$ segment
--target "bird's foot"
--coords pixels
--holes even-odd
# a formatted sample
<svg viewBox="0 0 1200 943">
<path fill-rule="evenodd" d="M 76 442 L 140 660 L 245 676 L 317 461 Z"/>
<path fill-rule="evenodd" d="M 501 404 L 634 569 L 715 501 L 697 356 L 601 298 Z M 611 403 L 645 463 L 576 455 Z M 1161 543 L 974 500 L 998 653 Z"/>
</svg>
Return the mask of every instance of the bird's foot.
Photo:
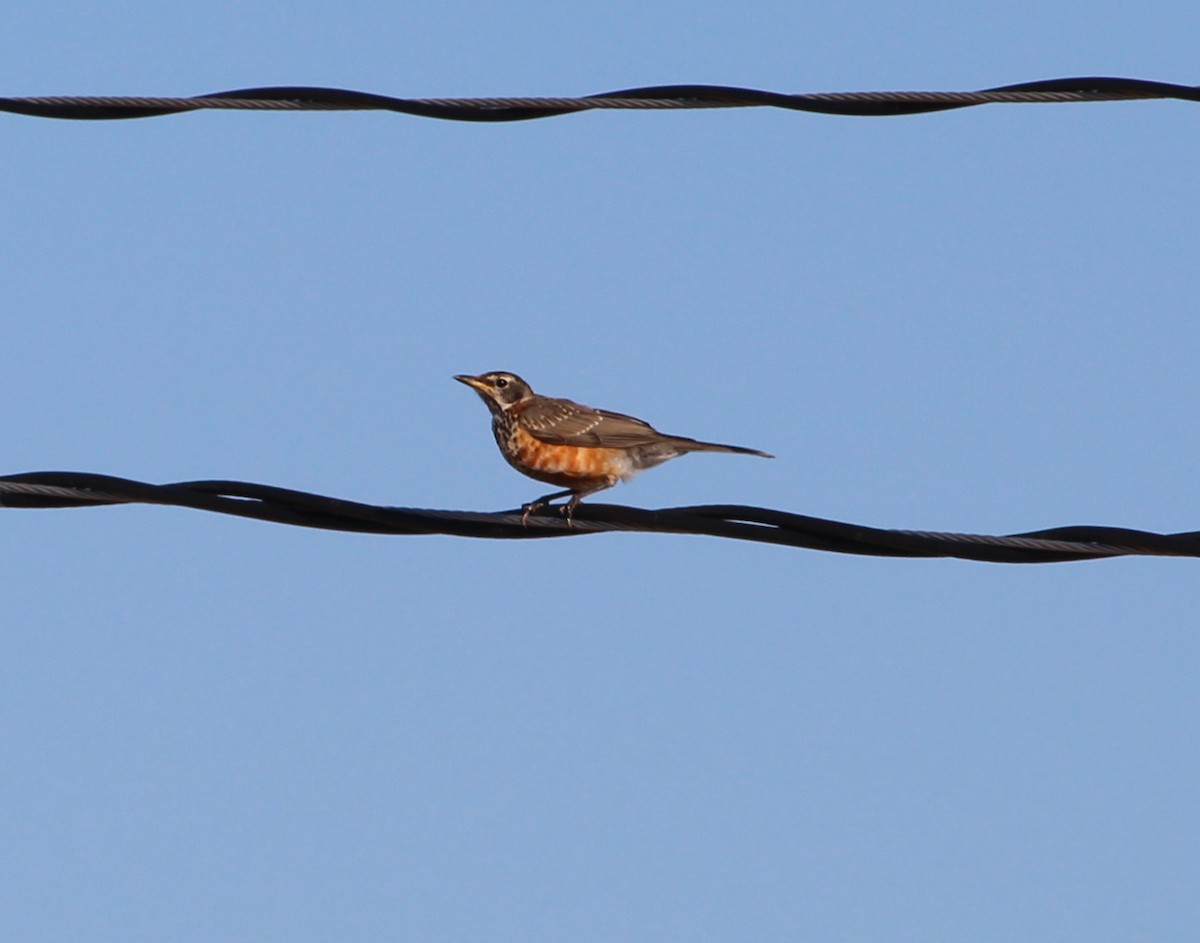
<svg viewBox="0 0 1200 943">
<path fill-rule="evenodd" d="M 572 500 L 568 503 L 567 520 L 570 527 L 574 508 L 581 496 L 569 489 L 543 496 L 522 506 L 522 514 L 521 521 L 523 526 L 528 527 L 528 522 L 530 515 L 546 506 L 556 499 L 571 496 Z"/>
<path fill-rule="evenodd" d="M 523 527 L 528 527 L 528 519 L 533 512 L 545 506 L 547 502 L 539 500 L 522 505 L 522 509 L 521 522 Z"/>
</svg>

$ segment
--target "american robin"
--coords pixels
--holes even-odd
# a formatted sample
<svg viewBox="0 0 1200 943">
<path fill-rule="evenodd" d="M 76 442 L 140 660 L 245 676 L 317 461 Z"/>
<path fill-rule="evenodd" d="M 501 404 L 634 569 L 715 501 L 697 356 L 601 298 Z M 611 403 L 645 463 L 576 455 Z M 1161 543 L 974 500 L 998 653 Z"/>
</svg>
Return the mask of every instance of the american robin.
<svg viewBox="0 0 1200 943">
<path fill-rule="evenodd" d="M 689 438 L 662 434 L 640 419 L 578 404 L 566 399 L 551 398 L 535 394 L 522 378 L 509 372 L 488 372 L 477 376 L 457 375 L 453 378 L 475 389 L 492 414 L 492 429 L 503 457 L 518 471 L 537 480 L 565 487 L 562 491 L 543 496 L 523 506 L 522 522 L 527 523 L 530 514 L 557 498 L 571 496 L 564 509 L 568 523 L 582 498 L 628 479 L 643 470 L 689 452 L 700 451 L 736 453 L 772 458 L 768 453 L 748 448 L 704 442 Z"/>
</svg>

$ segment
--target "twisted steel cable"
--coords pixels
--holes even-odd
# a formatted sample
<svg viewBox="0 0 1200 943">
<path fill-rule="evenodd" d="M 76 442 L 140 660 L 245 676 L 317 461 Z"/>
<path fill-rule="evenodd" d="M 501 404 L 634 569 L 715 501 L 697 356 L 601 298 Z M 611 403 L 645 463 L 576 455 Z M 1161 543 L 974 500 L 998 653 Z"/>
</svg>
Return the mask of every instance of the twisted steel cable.
<svg viewBox="0 0 1200 943">
<path fill-rule="evenodd" d="M 731 86 L 686 84 L 630 88 L 580 97 L 402 98 L 366 92 L 326 87 L 286 86 L 239 89 L 190 97 L 136 96 L 49 96 L 0 98 L 0 111 L 36 117 L 84 120 L 106 120 L 140 118 L 212 109 L 308 111 L 378 110 L 445 120 L 492 122 L 529 120 L 591 110 L 634 109 L 640 110 L 765 107 L 843 116 L 888 116 L 920 114 L 995 103 L 1056 103 L 1168 99 L 1200 103 L 1200 87 L 1131 78 L 1107 77 L 1076 77 L 1027 82 L 975 91 L 892 91 L 791 94 Z"/>
<path fill-rule="evenodd" d="M 0 477 L 0 506 L 14 508 L 63 508 L 135 503 L 183 507 L 295 526 L 384 535 L 438 534 L 491 539 L 534 539 L 577 536 L 614 531 L 705 535 L 832 552 L 891 557 L 946 557 L 1002 563 L 1050 563 L 1133 555 L 1200 557 L 1200 532 L 1161 534 L 1115 527 L 1073 526 L 1000 536 L 876 528 L 742 505 L 712 505 L 648 510 L 589 502 L 578 506 L 572 527 L 558 515 L 558 508 L 543 510 L 523 526 L 520 509 L 495 513 L 377 506 L 261 484 L 236 481 L 192 481 L 158 485 L 117 477 L 77 472 L 37 472 Z"/>
</svg>

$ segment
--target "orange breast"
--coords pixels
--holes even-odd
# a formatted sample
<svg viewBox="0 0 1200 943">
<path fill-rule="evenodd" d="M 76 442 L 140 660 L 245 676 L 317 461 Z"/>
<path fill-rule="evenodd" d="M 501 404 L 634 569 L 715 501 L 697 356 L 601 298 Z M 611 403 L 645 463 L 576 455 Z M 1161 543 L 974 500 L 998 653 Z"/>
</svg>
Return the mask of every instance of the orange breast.
<svg viewBox="0 0 1200 943">
<path fill-rule="evenodd" d="M 622 449 L 557 445 L 544 443 L 523 429 L 515 428 L 506 446 L 501 442 L 501 448 L 509 462 L 521 472 L 536 479 L 567 488 L 590 483 L 612 485 L 630 473 L 629 460 Z"/>
</svg>

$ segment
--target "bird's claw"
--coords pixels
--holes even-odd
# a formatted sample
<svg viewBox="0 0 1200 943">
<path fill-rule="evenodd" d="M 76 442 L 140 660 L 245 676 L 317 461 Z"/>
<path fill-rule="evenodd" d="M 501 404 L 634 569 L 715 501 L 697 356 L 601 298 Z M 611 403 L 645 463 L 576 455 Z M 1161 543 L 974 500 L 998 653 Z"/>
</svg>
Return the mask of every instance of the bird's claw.
<svg viewBox="0 0 1200 943">
<path fill-rule="evenodd" d="M 521 525 L 528 528 L 530 515 L 539 510 L 548 505 L 548 501 L 535 501 L 522 505 Z M 575 506 L 577 502 L 570 502 L 561 506 L 560 510 L 565 521 L 568 529 L 573 529 L 573 518 Z"/>
</svg>

